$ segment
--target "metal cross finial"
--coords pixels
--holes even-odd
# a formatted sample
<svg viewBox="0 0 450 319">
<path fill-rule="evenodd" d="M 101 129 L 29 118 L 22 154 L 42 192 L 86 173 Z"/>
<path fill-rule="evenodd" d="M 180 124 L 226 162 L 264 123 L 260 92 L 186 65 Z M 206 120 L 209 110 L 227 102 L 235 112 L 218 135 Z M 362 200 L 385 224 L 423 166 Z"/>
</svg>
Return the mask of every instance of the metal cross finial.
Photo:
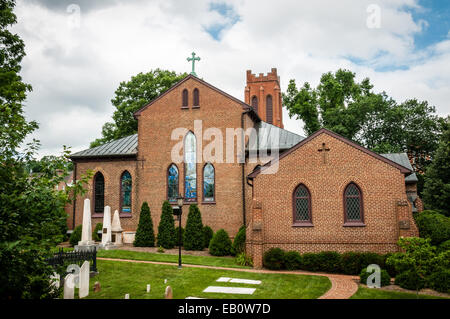
<svg viewBox="0 0 450 319">
<path fill-rule="evenodd" d="M 195 52 L 192 52 L 192 58 L 187 58 L 187 59 L 188 62 L 192 61 L 192 71 L 193 72 L 189 73 L 195 76 L 197 76 L 195 72 L 195 61 L 200 61 L 200 57 L 196 57 L 196 56 Z"/>
<path fill-rule="evenodd" d="M 322 152 L 323 160 L 323 164 L 326 164 L 326 153 L 324 153 L 330 151 L 330 149 L 325 146 L 327 144 L 323 143 L 322 144 L 322 148 L 317 150 L 320 152 Z"/>
</svg>

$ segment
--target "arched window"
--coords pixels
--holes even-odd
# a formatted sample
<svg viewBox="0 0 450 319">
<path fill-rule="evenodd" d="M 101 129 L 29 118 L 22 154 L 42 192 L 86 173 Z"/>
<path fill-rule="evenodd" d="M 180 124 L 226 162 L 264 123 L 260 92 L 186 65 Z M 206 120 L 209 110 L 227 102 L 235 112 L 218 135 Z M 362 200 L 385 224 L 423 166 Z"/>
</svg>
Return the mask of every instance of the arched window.
<svg viewBox="0 0 450 319">
<path fill-rule="evenodd" d="M 266 119 L 267 123 L 272 124 L 273 122 L 273 112 L 272 97 L 271 95 L 267 95 L 266 100 Z"/>
<path fill-rule="evenodd" d="M 354 223 L 359 224 L 363 223 L 363 214 L 362 197 L 362 193 L 360 189 L 356 184 L 352 182 L 345 188 L 344 195 L 344 205 L 345 219 L 345 223 L 350 224 Z"/>
<path fill-rule="evenodd" d="M 167 177 L 168 189 L 167 194 L 168 200 L 172 202 L 176 201 L 179 194 L 179 174 L 177 166 L 175 164 L 171 164 L 168 169 Z"/>
<path fill-rule="evenodd" d="M 104 190 L 105 186 L 104 177 L 102 173 L 101 172 L 97 172 L 94 177 L 94 213 L 103 213 L 104 209 Z"/>
<path fill-rule="evenodd" d="M 188 107 L 188 90 L 186 89 L 185 88 L 182 92 L 182 107 Z"/>
<path fill-rule="evenodd" d="M 185 138 L 184 145 L 185 179 L 185 186 L 184 193 L 185 201 L 190 202 L 197 202 L 197 183 L 196 160 L 196 137 L 192 132 L 188 132 Z"/>
<path fill-rule="evenodd" d="M 131 175 L 128 171 L 124 171 L 121 177 L 121 190 L 120 188 L 121 193 L 120 202 L 121 208 L 120 212 L 123 213 L 131 213 L 131 203 L 132 183 L 132 179 Z"/>
<path fill-rule="evenodd" d="M 311 207 L 311 200 L 310 193 L 306 186 L 301 184 L 294 190 L 293 197 L 293 204 L 294 224 L 312 224 Z"/>
<path fill-rule="evenodd" d="M 199 91 L 196 87 L 193 91 L 193 106 L 194 106 L 198 107 L 199 105 Z"/>
<path fill-rule="evenodd" d="M 203 171 L 203 201 L 206 202 L 214 202 L 215 200 L 215 171 L 214 166 L 210 163 L 208 163 L 204 166 Z"/>
<path fill-rule="evenodd" d="M 256 113 L 258 113 L 258 98 L 255 96 L 253 96 L 251 101 L 251 105 Z"/>
</svg>

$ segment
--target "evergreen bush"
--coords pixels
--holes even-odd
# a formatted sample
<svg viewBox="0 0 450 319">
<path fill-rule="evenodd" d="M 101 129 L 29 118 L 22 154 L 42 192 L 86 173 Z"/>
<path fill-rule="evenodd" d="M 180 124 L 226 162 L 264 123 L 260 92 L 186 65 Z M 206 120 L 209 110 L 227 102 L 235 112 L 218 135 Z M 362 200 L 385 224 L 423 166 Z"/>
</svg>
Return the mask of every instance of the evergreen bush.
<svg viewBox="0 0 450 319">
<path fill-rule="evenodd" d="M 158 228 L 157 245 L 162 247 L 168 249 L 174 248 L 177 242 L 177 238 L 175 232 L 173 212 L 172 208 L 168 201 L 164 201 L 162 207 L 162 212 L 160 222 Z"/>
<path fill-rule="evenodd" d="M 296 251 L 289 251 L 285 253 L 284 258 L 284 267 L 288 270 L 297 270 L 302 268 L 302 258 L 300 254 Z"/>
<path fill-rule="evenodd" d="M 264 267 L 265 267 L 272 270 L 277 270 L 284 269 L 285 265 L 284 264 L 285 257 L 285 253 L 282 249 L 278 248 L 272 248 L 270 249 L 264 253 L 263 258 L 263 263 Z"/>
<path fill-rule="evenodd" d="M 208 226 L 204 226 L 203 229 L 204 247 L 204 248 L 208 248 L 211 240 L 214 234 L 213 230 Z"/>
<path fill-rule="evenodd" d="M 204 244 L 203 227 L 200 210 L 196 204 L 190 204 L 189 211 L 187 219 L 184 237 L 183 241 L 184 249 L 187 250 L 204 250 Z"/>
<path fill-rule="evenodd" d="M 341 270 L 344 274 L 353 275 L 358 275 L 361 271 L 362 270 L 361 263 L 361 257 L 360 253 L 354 252 L 346 252 L 341 255 Z"/>
<path fill-rule="evenodd" d="M 450 293 L 450 269 L 442 267 L 440 267 L 434 271 L 430 276 L 428 279 L 428 285 L 433 289 L 440 292 L 446 293 Z"/>
<path fill-rule="evenodd" d="M 153 228 L 153 224 L 151 216 L 150 209 L 147 202 L 144 202 L 141 207 L 138 227 L 136 231 L 135 238 L 133 245 L 136 247 L 155 247 L 155 237 Z"/>
<path fill-rule="evenodd" d="M 436 246 L 445 241 L 450 239 L 450 217 L 447 217 L 441 214 L 436 211 L 427 210 L 420 213 L 416 215 L 416 222 L 419 229 L 420 237 L 424 238 L 428 238 L 431 240 L 431 244 Z"/>
<path fill-rule="evenodd" d="M 82 231 L 82 225 L 79 225 L 75 227 L 70 237 L 69 241 L 72 246 L 78 245 L 78 242 L 81 241 Z"/>
<path fill-rule="evenodd" d="M 92 239 L 95 241 L 100 241 L 101 239 L 99 235 L 98 234 L 99 229 L 101 232 L 103 228 L 103 224 L 101 223 L 97 223 L 93 231 L 92 235 Z"/>
<path fill-rule="evenodd" d="M 420 277 L 418 273 L 413 270 L 408 270 L 396 276 L 395 280 L 395 284 L 398 285 L 403 288 L 411 290 L 419 290 L 425 287 L 425 280 L 421 277 Z"/>
<path fill-rule="evenodd" d="M 240 228 L 234 239 L 233 244 L 233 253 L 237 255 L 245 251 L 246 231 L 246 229 L 244 225 L 240 227 Z"/>
<path fill-rule="evenodd" d="M 176 245 L 177 246 L 178 246 L 179 238 L 179 229 L 180 227 L 178 226 L 176 227 L 175 228 Z M 185 229 L 182 226 L 181 228 L 181 246 L 183 246 L 184 238 Z"/>
<path fill-rule="evenodd" d="M 211 255 L 216 256 L 226 256 L 231 254 L 232 246 L 232 244 L 228 234 L 224 229 L 221 229 L 216 232 L 211 240 L 209 247 L 209 251 Z"/>
<path fill-rule="evenodd" d="M 341 256 L 339 253 L 330 251 L 324 251 L 326 252 L 321 252 L 317 254 L 315 261 L 317 263 L 313 268 L 317 271 L 321 271 L 329 273 L 339 273 L 341 270 Z"/>
</svg>

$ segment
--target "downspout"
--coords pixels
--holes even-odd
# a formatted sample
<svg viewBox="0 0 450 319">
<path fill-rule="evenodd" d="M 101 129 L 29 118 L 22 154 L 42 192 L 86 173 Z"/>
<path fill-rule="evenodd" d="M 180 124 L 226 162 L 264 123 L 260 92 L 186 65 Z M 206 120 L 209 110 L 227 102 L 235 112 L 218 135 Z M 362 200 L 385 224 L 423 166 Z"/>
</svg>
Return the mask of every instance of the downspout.
<svg viewBox="0 0 450 319">
<path fill-rule="evenodd" d="M 245 170 L 245 145 L 244 124 L 244 116 L 251 111 L 248 110 L 242 113 L 241 114 L 241 121 L 242 135 L 241 139 L 243 151 L 242 153 L 243 155 L 243 163 L 241 163 L 242 177 L 242 195 L 243 215 L 243 225 L 246 226 L 246 206 L 245 185 L 246 181 Z"/>
<path fill-rule="evenodd" d="M 76 204 L 76 197 L 75 195 L 73 202 L 73 221 L 72 228 L 75 229 L 75 222 Z M 74 163 L 73 180 L 73 185 L 77 184 L 76 183 L 77 173 L 77 164 L 74 160 L 73 164 Z"/>
</svg>

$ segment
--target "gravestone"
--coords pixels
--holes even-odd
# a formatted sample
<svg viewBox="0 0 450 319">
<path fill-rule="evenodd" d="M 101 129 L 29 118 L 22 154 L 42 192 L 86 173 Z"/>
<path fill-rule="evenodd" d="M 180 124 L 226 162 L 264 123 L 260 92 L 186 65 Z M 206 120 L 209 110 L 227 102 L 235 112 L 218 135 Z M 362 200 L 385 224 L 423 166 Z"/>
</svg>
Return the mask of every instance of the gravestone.
<svg viewBox="0 0 450 319">
<path fill-rule="evenodd" d="M 129 299 L 129 294 L 125 294 L 124 300 L 125 299 Z"/>
<path fill-rule="evenodd" d="M 90 272 L 89 263 L 88 261 L 84 261 L 81 267 L 79 275 L 79 298 L 83 298 L 89 295 L 89 278 Z"/>
<path fill-rule="evenodd" d="M 113 240 L 115 245 L 117 246 L 121 246 L 123 243 L 122 236 L 123 230 L 121 227 L 120 219 L 118 210 L 115 210 L 112 222 L 111 230 L 114 238 Z"/>
<path fill-rule="evenodd" d="M 167 299 L 173 299 L 173 292 L 171 286 L 167 286 L 165 291 L 165 295 L 164 298 Z"/>
<path fill-rule="evenodd" d="M 75 247 L 75 251 L 89 251 L 94 250 L 96 246 L 94 241 L 92 239 L 92 235 L 91 212 L 90 201 L 87 197 L 84 201 L 83 217 L 82 226 L 82 235 L 81 239 Z"/>
<path fill-rule="evenodd" d="M 115 248 L 115 247 L 111 240 L 111 210 L 110 206 L 105 206 L 104 208 L 103 221 L 102 240 L 100 245 L 99 246 L 100 249 L 106 249 L 106 250 L 110 249 Z"/>
<path fill-rule="evenodd" d="M 151 288 L 150 284 L 147 284 L 147 293 L 149 293 Z"/>
<path fill-rule="evenodd" d="M 64 287 L 63 298 L 66 299 L 74 299 L 74 293 L 75 285 L 74 280 L 75 276 L 73 274 L 69 274 L 65 277 L 64 282 Z"/>
<path fill-rule="evenodd" d="M 101 286 L 99 282 L 98 281 L 94 283 L 93 291 L 96 292 L 100 292 L 101 290 Z"/>
</svg>

